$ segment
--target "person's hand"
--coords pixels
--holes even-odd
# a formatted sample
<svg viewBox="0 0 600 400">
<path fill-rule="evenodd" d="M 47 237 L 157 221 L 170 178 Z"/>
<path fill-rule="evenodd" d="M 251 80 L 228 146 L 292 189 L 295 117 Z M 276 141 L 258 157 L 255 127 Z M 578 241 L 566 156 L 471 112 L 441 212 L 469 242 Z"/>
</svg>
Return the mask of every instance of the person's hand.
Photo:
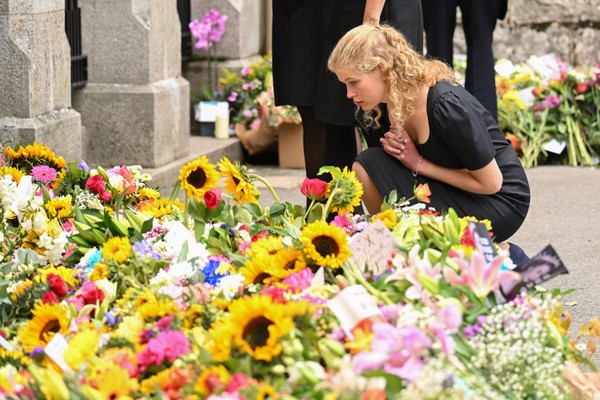
<svg viewBox="0 0 600 400">
<path fill-rule="evenodd" d="M 402 128 L 392 127 L 389 131 L 384 134 L 380 141 L 385 152 L 397 159 L 406 167 L 412 171 L 414 171 L 419 163 L 421 157 L 416 147 L 407 132 Z"/>
</svg>

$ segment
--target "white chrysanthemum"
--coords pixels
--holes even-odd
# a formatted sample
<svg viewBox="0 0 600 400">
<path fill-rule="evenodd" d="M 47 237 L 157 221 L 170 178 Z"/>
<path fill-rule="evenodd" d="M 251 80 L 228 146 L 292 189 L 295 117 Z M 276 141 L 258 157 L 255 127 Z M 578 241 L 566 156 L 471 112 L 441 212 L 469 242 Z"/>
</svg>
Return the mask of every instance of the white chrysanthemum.
<svg viewBox="0 0 600 400">
<path fill-rule="evenodd" d="M 235 295 L 244 284 L 245 280 L 244 276 L 240 274 L 234 274 L 225 276 L 220 279 L 217 285 L 217 290 L 220 290 L 221 292 L 227 300 L 232 300 Z"/>
</svg>

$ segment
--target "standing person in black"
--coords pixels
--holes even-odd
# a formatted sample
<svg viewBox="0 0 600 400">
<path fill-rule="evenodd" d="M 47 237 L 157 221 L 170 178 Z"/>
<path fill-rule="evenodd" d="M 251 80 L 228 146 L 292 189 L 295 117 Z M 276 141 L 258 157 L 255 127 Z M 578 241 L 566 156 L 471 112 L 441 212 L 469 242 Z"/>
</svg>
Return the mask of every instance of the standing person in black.
<svg viewBox="0 0 600 400">
<path fill-rule="evenodd" d="M 456 23 L 456 10 L 458 5 L 461 11 L 463 27 L 467 46 L 467 65 L 465 81 L 465 88 L 476 97 L 497 121 L 497 96 L 495 84 L 494 58 L 492 45 L 493 41 L 493 34 L 497 21 L 505 18 L 508 0 L 422 0 L 427 52 L 428 56 L 443 61 L 452 67 L 453 59 L 453 39 Z"/>
<path fill-rule="evenodd" d="M 350 168 L 357 153 L 357 145 L 355 141 L 355 128 L 359 123 L 356 117 L 356 107 L 346 96 L 345 88 L 327 68 L 326 64 L 329 54 L 339 39 L 350 29 L 364 23 L 378 25 L 380 21 L 390 24 L 404 33 L 417 51 L 421 52 L 423 44 L 421 0 L 273 0 L 273 72 L 275 101 L 277 105 L 296 105 L 302 118 L 304 137 L 304 153 L 307 178 L 316 178 L 320 166 L 327 165 Z M 370 143 L 378 143 L 378 137 Z M 386 132 L 385 127 L 378 132 Z"/>
</svg>

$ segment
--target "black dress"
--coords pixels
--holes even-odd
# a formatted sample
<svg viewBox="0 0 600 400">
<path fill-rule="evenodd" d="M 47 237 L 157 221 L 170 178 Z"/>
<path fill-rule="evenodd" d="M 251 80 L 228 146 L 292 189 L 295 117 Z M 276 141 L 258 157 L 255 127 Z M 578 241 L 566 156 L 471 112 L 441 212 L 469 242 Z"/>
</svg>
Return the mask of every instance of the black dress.
<svg viewBox="0 0 600 400">
<path fill-rule="evenodd" d="M 489 219 L 492 223 L 492 229 L 496 241 L 504 241 L 514 234 L 524 221 L 530 204 L 530 189 L 524 168 L 510 143 L 503 135 L 489 112 L 468 92 L 460 85 L 454 86 L 447 82 L 439 82 L 429 89 L 427 101 L 427 113 L 430 131 L 428 140 L 423 144 L 415 144 L 424 159 L 446 168 L 475 170 L 483 168 L 495 157 L 503 176 L 503 183 L 500 191 L 492 195 L 474 194 L 420 175 L 414 178 L 412 172 L 396 159 L 383 151 L 380 147 L 370 148 L 358 155 L 357 160 L 362 164 L 382 196 L 386 196 L 396 188 L 399 197 L 412 198 L 415 184 L 428 183 L 432 193 L 430 206 L 441 212 L 451 207 L 461 216 L 473 216 L 479 219 Z"/>
<path fill-rule="evenodd" d="M 345 87 L 332 72 L 327 70 L 327 60 L 336 43 L 346 32 L 362 23 L 366 0 L 273 0 L 273 27 L 272 34 L 273 74 L 275 101 L 277 105 L 316 106 L 316 119 L 332 124 L 356 126 L 357 122 L 355 115 L 356 107 L 351 100 L 347 99 Z M 421 4 L 420 0 L 386 0 L 380 21 L 394 26 L 403 33 L 416 50 L 422 53 L 423 41 L 423 28 Z"/>
</svg>

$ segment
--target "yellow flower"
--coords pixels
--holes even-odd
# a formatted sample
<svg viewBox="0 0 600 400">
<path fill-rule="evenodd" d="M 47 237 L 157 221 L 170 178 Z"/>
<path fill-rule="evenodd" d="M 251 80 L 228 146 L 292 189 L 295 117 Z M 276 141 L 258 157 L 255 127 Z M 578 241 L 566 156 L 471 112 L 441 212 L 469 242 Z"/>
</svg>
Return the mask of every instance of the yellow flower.
<svg viewBox="0 0 600 400">
<path fill-rule="evenodd" d="M 143 318 L 138 312 L 134 316 L 127 316 L 123 317 L 123 321 L 118 325 L 118 327 L 111 336 L 125 339 L 132 343 L 137 348 L 140 344 L 140 336 L 145 326 Z"/>
<path fill-rule="evenodd" d="M 220 365 L 216 365 L 205 369 L 199 377 L 194 387 L 194 391 L 198 392 L 204 396 L 208 396 L 213 392 L 207 382 L 208 379 L 215 379 L 223 384 L 224 388 L 231 379 L 230 373 L 224 366 Z"/>
<path fill-rule="evenodd" d="M 138 380 L 130 378 L 128 372 L 124 369 L 112 363 L 102 363 L 93 367 L 91 374 L 93 381 L 89 383 L 103 394 L 103 398 L 110 399 L 130 399 L 129 395 L 133 391 L 137 390 L 139 387 Z"/>
<path fill-rule="evenodd" d="M 389 208 L 384 211 L 377 214 L 372 218 L 373 221 L 380 220 L 389 230 L 393 229 L 396 225 L 398 221 L 397 216 L 395 212 L 392 208 Z"/>
<path fill-rule="evenodd" d="M 25 326 L 19 329 L 18 334 L 19 339 L 25 352 L 29 353 L 38 346 L 45 347 L 55 334 L 59 333 L 66 336 L 69 332 L 69 325 L 70 321 L 68 309 L 58 304 L 51 304 L 37 303 L 32 311 L 33 318 L 28 321 Z"/>
<path fill-rule="evenodd" d="M 0 168 L 0 176 L 9 175 L 12 177 L 12 181 L 16 182 L 17 184 L 19 183 L 21 178 L 25 175 L 22 171 L 13 167 L 3 166 L 1 167 Z"/>
<path fill-rule="evenodd" d="M 328 171 L 332 174 L 332 178 L 327 187 L 327 196 L 332 203 L 332 211 L 340 213 L 349 212 L 353 212 L 355 207 L 360 206 L 360 200 L 363 194 L 363 187 L 356 177 L 355 172 L 350 170 L 345 166 L 342 172 L 339 168 L 332 168 Z"/>
<path fill-rule="evenodd" d="M 11 299 L 13 303 L 17 303 L 18 297 L 22 295 L 27 293 L 28 289 L 32 287 L 33 286 L 33 282 L 31 280 L 27 279 L 17 284 L 17 285 L 11 295 Z"/>
<path fill-rule="evenodd" d="M 302 301 L 287 304 L 275 303 L 271 297 L 257 295 L 233 301 L 229 308 L 229 318 L 225 321 L 214 325 L 210 333 L 214 344 L 221 342 L 215 347 L 225 354 L 227 350 L 222 347 L 223 342 L 233 339 L 233 345 L 241 352 L 250 354 L 254 359 L 270 362 L 272 358 L 278 356 L 283 350 L 280 340 L 289 334 L 294 327 L 293 317 L 308 312 L 309 307 L 307 301 Z"/>
<path fill-rule="evenodd" d="M 166 198 L 159 198 L 146 202 L 142 205 L 139 208 L 140 213 L 148 217 L 153 217 L 159 219 L 165 216 L 173 215 L 174 211 L 178 212 L 182 212 L 184 208 L 183 204 L 177 199 L 172 201 Z"/>
<path fill-rule="evenodd" d="M 94 265 L 94 268 L 91 275 L 90 276 L 89 280 L 92 281 L 97 281 L 108 278 L 109 272 L 109 268 L 107 264 L 100 262 L 99 262 Z"/>
<path fill-rule="evenodd" d="M 187 164 L 181 169 L 180 174 L 181 187 L 189 198 L 193 197 L 197 200 L 201 200 L 206 192 L 216 187 L 220 177 L 215 166 L 209 163 L 206 156 L 201 156 L 201 157 Z"/>
<path fill-rule="evenodd" d="M 55 218 L 67 218 L 71 215 L 72 211 L 72 198 L 71 195 L 58 197 L 49 201 L 44 205 L 50 217 Z"/>
<path fill-rule="evenodd" d="M 138 298 L 134 302 L 136 311 L 146 320 L 154 318 L 178 313 L 180 311 L 174 300 L 172 298 L 158 299 L 156 295 L 149 289 L 145 288 Z"/>
<path fill-rule="evenodd" d="M 245 284 L 267 284 L 282 280 L 286 275 L 272 266 L 271 260 L 274 259 L 272 256 L 264 255 L 261 257 L 257 257 L 246 261 L 243 267 L 241 267 L 239 271 L 241 275 L 245 277 Z"/>
<path fill-rule="evenodd" d="M 514 90 L 508 90 L 501 98 L 499 104 L 499 108 L 505 109 L 509 111 L 523 110 L 528 107 L 525 102 L 521 99 L 518 92 Z"/>
<path fill-rule="evenodd" d="M 67 163 L 63 157 L 57 157 L 49 147 L 39 143 L 35 142 L 33 144 L 25 146 L 20 146 L 16 151 L 9 147 L 5 147 L 6 154 L 13 164 L 20 165 L 22 161 L 30 161 L 29 165 L 48 165 L 55 168 L 57 170 L 63 170 Z"/>
<path fill-rule="evenodd" d="M 119 263 L 123 263 L 128 259 L 132 252 L 132 247 L 130 242 L 127 237 L 112 237 L 105 242 L 102 247 L 102 257 L 106 260 L 113 260 Z"/>
<path fill-rule="evenodd" d="M 299 238 L 303 246 L 303 250 L 307 257 L 312 260 L 318 265 L 333 268 L 339 268 L 349 258 L 351 254 L 347 238 L 345 233 L 341 228 L 328 224 L 324 221 L 320 220 L 305 226 L 300 235 Z"/>
<path fill-rule="evenodd" d="M 74 370 L 79 370 L 83 363 L 91 357 L 95 355 L 98 349 L 98 345 L 100 337 L 99 333 L 93 329 L 86 329 L 74 335 L 69 342 L 69 346 L 63 354 L 65 362 Z"/>
<path fill-rule="evenodd" d="M 248 176 L 245 167 L 239 165 L 239 163 L 233 164 L 227 158 L 223 158 L 219 161 L 218 166 L 222 176 L 225 177 L 225 185 L 224 190 L 229 192 L 234 196 L 236 203 L 240 204 L 251 203 L 258 204 L 258 198 L 260 194 Z"/>
<path fill-rule="evenodd" d="M 287 248 L 280 251 L 276 256 L 274 265 L 275 265 L 277 270 L 280 270 L 286 273 L 286 275 L 298 272 L 307 267 L 306 261 L 304 260 L 302 252 L 298 250 L 291 248 Z"/>
<path fill-rule="evenodd" d="M 145 187 L 140 189 L 139 198 L 140 200 L 151 199 L 157 199 L 160 197 L 160 193 L 158 190 L 151 188 Z"/>
<path fill-rule="evenodd" d="M 271 385 L 263 384 L 260 388 L 258 394 L 257 392 L 256 399 L 259 400 L 277 400 L 280 398 L 275 390 Z"/>
</svg>

